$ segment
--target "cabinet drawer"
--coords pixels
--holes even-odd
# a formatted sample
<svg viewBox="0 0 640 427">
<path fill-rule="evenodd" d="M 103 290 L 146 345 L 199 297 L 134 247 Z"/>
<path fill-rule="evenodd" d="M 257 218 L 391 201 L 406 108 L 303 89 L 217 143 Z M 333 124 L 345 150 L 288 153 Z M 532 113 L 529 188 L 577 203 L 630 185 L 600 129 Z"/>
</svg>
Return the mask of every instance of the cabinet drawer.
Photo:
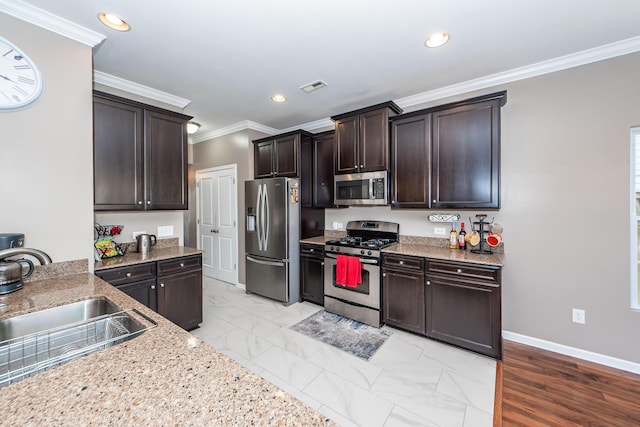
<svg viewBox="0 0 640 427">
<path fill-rule="evenodd" d="M 158 276 L 162 276 L 164 275 L 199 269 L 202 267 L 202 259 L 201 255 L 200 255 L 186 257 L 176 258 L 162 261 L 158 261 Z"/>
<path fill-rule="evenodd" d="M 138 264 L 124 267 L 119 267 L 95 272 L 95 275 L 99 277 L 103 280 L 113 285 L 118 285 L 136 282 L 138 281 L 150 279 L 155 279 L 156 275 L 156 263 L 146 263 L 142 264 Z"/>
<path fill-rule="evenodd" d="M 323 258 L 324 256 L 324 248 L 322 245 L 308 244 L 301 244 L 300 249 L 300 254 L 302 255 Z"/>
<path fill-rule="evenodd" d="M 424 259 L 419 257 L 406 256 L 402 255 L 383 254 L 382 260 L 382 264 L 384 268 L 392 268 L 396 269 L 398 268 L 407 270 L 418 271 L 422 271 L 424 268 Z"/>
<path fill-rule="evenodd" d="M 462 263 L 456 263 L 441 261 L 428 260 L 427 265 L 427 272 L 453 275 L 463 278 L 468 278 L 496 283 L 501 283 L 501 268 L 497 266 L 491 266 L 478 264 Z"/>
</svg>

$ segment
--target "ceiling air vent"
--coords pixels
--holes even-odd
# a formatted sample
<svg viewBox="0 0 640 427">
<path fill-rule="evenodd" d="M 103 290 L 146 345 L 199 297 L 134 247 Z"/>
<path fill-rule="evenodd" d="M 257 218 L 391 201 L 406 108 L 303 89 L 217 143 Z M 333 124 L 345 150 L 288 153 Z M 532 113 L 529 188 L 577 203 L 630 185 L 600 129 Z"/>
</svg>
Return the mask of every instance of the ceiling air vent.
<svg viewBox="0 0 640 427">
<path fill-rule="evenodd" d="M 299 88 L 306 93 L 309 93 L 314 91 L 325 87 L 328 86 L 327 83 L 321 80 L 318 80 L 304 85 Z"/>
</svg>

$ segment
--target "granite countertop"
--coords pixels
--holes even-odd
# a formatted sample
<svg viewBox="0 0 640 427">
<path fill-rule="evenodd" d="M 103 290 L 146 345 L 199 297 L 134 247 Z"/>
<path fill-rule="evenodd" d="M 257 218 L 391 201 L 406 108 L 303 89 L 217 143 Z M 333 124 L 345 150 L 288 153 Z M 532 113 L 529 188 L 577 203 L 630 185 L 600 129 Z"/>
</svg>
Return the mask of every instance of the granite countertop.
<svg viewBox="0 0 640 427">
<path fill-rule="evenodd" d="M 197 249 L 181 246 L 170 246 L 168 247 L 152 248 L 147 255 L 135 252 L 126 252 L 124 256 L 103 259 L 102 261 L 96 261 L 94 265 L 94 271 L 98 271 L 116 267 L 128 266 L 138 264 L 157 261 L 203 253 L 204 251 Z"/>
<path fill-rule="evenodd" d="M 460 250 L 441 247 L 431 246 L 420 244 L 401 243 L 382 249 L 382 253 L 391 253 L 415 256 L 433 259 L 472 263 L 503 267 L 504 263 L 504 253 L 482 254 L 477 254 L 473 253 L 469 250 Z"/>
<path fill-rule="evenodd" d="M 107 298 L 123 309 L 135 308 L 158 323 L 156 327 L 128 341 L 59 366 L 1 388 L 0 399 L 4 419 L 21 426 L 60 425 L 233 425 L 302 425 L 319 426 L 336 424 L 283 391 L 95 276 L 87 272 L 26 283 L 22 290 L 1 297 L 0 319 L 93 297 Z"/>
<path fill-rule="evenodd" d="M 324 245 L 327 241 L 335 239 L 337 237 L 325 236 L 316 236 L 318 237 L 314 237 L 300 240 L 300 243 L 313 244 L 320 245 Z"/>
<path fill-rule="evenodd" d="M 469 250 L 452 250 L 448 248 L 448 239 L 432 238 L 426 237 L 400 236 L 400 243 L 386 248 L 382 249 L 382 253 L 392 253 L 415 256 L 434 259 L 472 263 L 504 267 L 504 252 L 497 252 L 490 254 L 477 254 L 473 253 Z M 326 235 L 300 240 L 301 243 L 324 245 L 326 241 L 337 238 L 333 236 Z"/>
</svg>

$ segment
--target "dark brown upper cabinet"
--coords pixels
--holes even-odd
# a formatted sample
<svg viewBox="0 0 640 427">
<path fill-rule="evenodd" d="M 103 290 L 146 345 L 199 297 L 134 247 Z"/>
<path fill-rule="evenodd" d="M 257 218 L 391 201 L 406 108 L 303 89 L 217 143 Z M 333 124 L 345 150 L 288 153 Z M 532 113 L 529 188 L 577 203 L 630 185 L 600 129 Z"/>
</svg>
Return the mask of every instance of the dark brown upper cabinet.
<svg viewBox="0 0 640 427">
<path fill-rule="evenodd" d="M 431 146 L 431 114 L 428 113 L 393 121 L 391 127 L 391 207 L 396 208 L 430 208 L 430 166 L 431 160 L 430 156 Z"/>
<path fill-rule="evenodd" d="M 384 103 L 342 114 L 331 117 L 335 122 L 335 174 L 359 173 L 363 172 L 389 170 L 389 118 L 403 112 L 392 100 Z"/>
<path fill-rule="evenodd" d="M 329 131 L 313 135 L 313 206 L 317 208 L 330 208 L 335 207 L 334 202 L 334 155 L 335 131 Z"/>
<path fill-rule="evenodd" d="M 280 135 L 263 138 L 253 141 L 254 145 L 254 178 L 279 177 L 300 177 L 300 172 L 301 138 L 310 138 L 311 134 L 302 130 L 298 130 Z"/>
<path fill-rule="evenodd" d="M 114 210 L 174 210 L 187 209 L 187 141 L 186 124 L 192 117 L 112 95 L 95 91 L 94 96 L 94 205 L 95 211 Z"/>
<path fill-rule="evenodd" d="M 474 99 L 432 113 L 431 204 L 431 208 L 446 209 L 452 208 L 473 209 L 500 209 L 500 108 L 506 103 L 506 91 L 494 94 Z"/>
<path fill-rule="evenodd" d="M 391 119 L 391 207 L 396 208 L 475 209 L 500 209 L 500 107 L 506 103 L 505 91 L 396 116 Z"/>
</svg>

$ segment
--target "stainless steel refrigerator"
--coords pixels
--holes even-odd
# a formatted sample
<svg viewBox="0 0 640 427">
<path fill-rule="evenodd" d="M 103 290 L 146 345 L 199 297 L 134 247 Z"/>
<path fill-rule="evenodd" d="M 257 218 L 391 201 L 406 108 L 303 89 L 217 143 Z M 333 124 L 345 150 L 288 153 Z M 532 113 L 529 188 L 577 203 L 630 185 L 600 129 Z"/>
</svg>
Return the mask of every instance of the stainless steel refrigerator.
<svg viewBox="0 0 640 427">
<path fill-rule="evenodd" d="M 245 232 L 246 290 L 282 302 L 288 305 L 296 302 L 300 299 L 299 257 L 300 219 L 299 180 L 292 178 L 268 178 L 245 181 L 246 228 Z"/>
</svg>

